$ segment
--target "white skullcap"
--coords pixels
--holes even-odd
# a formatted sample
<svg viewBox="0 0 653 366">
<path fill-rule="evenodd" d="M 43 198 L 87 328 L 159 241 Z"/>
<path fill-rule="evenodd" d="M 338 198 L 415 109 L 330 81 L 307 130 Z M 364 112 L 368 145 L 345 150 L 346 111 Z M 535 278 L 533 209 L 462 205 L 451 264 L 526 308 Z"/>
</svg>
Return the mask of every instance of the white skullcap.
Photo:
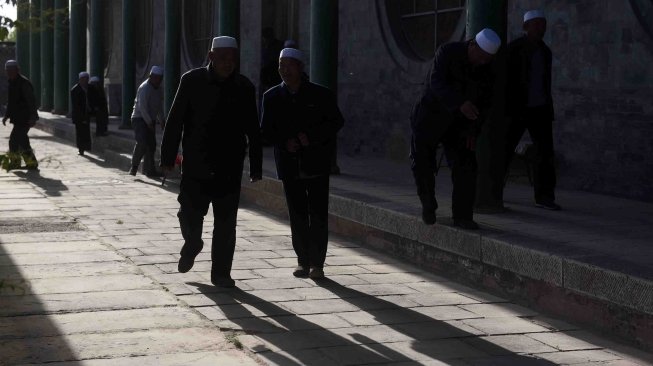
<svg viewBox="0 0 653 366">
<path fill-rule="evenodd" d="M 17 67 L 18 65 L 17 61 L 15 60 L 7 60 L 5 64 L 5 69 L 6 69 L 10 67 Z"/>
<path fill-rule="evenodd" d="M 525 23 L 530 20 L 540 18 L 545 18 L 544 12 L 540 10 L 532 10 L 528 11 L 524 14 L 523 21 Z"/>
<path fill-rule="evenodd" d="M 482 50 L 492 55 L 496 54 L 501 45 L 501 40 L 497 34 L 492 30 L 488 28 L 485 28 L 478 33 L 475 38 L 476 42 Z"/>
<path fill-rule="evenodd" d="M 162 67 L 158 66 L 154 65 L 156 66 L 152 66 L 150 73 L 150 75 L 157 75 L 162 76 L 164 75 L 164 71 Z"/>
<path fill-rule="evenodd" d="M 213 38 L 212 45 L 212 49 L 221 48 L 238 48 L 238 45 L 236 39 L 232 37 L 226 36 L 221 36 Z"/>
<path fill-rule="evenodd" d="M 292 58 L 299 61 L 303 63 L 303 52 L 297 49 L 293 48 L 284 48 L 280 53 L 280 58 Z"/>
<path fill-rule="evenodd" d="M 84 71 L 80 72 L 78 76 L 80 80 L 81 79 L 84 78 L 89 78 L 90 76 L 88 72 Z"/>
<path fill-rule="evenodd" d="M 95 76 L 92 76 L 89 81 L 92 82 L 100 82 L 100 81 L 99 77 Z"/>
</svg>

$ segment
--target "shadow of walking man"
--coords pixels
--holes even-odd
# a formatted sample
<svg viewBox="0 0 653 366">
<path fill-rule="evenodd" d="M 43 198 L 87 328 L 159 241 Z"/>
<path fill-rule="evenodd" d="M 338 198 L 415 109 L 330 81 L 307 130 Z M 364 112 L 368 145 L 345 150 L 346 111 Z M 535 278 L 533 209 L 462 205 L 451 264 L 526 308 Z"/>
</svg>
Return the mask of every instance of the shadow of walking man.
<svg viewBox="0 0 653 366">
<path fill-rule="evenodd" d="M 13 173 L 17 176 L 34 184 L 44 190 L 45 194 L 49 196 L 61 196 L 61 191 L 67 191 L 68 187 L 60 180 L 56 179 L 48 178 L 41 175 L 39 170 L 29 170 L 25 172 L 21 171 L 14 171 Z"/>
</svg>

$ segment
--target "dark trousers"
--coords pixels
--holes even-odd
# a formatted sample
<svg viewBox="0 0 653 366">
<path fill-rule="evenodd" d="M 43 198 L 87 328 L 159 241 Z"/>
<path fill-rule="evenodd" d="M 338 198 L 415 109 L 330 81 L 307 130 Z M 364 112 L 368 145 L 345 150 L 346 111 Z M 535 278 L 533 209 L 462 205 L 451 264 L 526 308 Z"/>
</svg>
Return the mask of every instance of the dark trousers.
<svg viewBox="0 0 653 366">
<path fill-rule="evenodd" d="M 75 123 L 76 137 L 76 146 L 80 152 L 86 151 L 90 151 L 92 143 L 91 142 L 90 123 L 88 119 L 84 121 L 79 121 Z"/>
<path fill-rule="evenodd" d="M 298 258 L 298 264 L 307 268 L 312 267 L 323 268 L 326 256 L 328 240 L 328 212 L 329 190 L 329 175 L 314 178 L 302 179 L 288 179 L 283 181 L 283 185 L 289 214 L 293 247 Z"/>
<path fill-rule="evenodd" d="M 466 139 L 461 136 L 459 129 L 452 125 L 441 139 L 444 145 L 446 157 L 451 167 L 451 176 L 453 185 L 452 200 L 452 212 L 454 220 L 471 220 L 473 216 L 473 206 L 475 202 L 477 166 L 475 152 L 466 148 Z M 411 157 L 412 169 L 419 197 L 423 207 L 428 210 L 434 210 L 438 207 L 435 195 L 435 174 L 437 165 L 436 153 L 439 142 L 437 138 L 423 138 L 413 135 L 411 143 Z"/>
<path fill-rule="evenodd" d="M 535 147 L 535 160 L 533 168 L 533 174 L 534 194 L 536 202 L 547 201 L 555 201 L 555 196 L 554 192 L 556 184 L 552 129 L 552 122 L 548 116 L 548 110 L 547 107 L 527 108 L 522 116 L 513 119 L 508 130 L 507 138 L 506 165 L 506 173 L 507 173 L 516 148 L 527 128 Z"/>
<path fill-rule="evenodd" d="M 12 153 L 19 154 L 25 160 L 27 167 L 37 165 L 36 159 L 32 149 L 28 135 L 29 126 L 26 122 L 25 124 L 14 124 L 9 139 L 9 151 Z M 11 164 L 20 166 L 20 158 L 16 157 L 14 162 L 13 158 Z"/>
<path fill-rule="evenodd" d="M 96 136 L 101 136 L 107 133 L 108 127 L 108 114 L 105 112 L 98 112 L 100 111 L 96 112 L 94 116 L 96 124 Z"/>
<path fill-rule="evenodd" d="M 138 167 L 142 159 L 144 158 L 144 165 L 143 172 L 147 174 L 155 171 L 154 156 L 156 148 L 156 137 L 154 127 L 150 129 L 142 118 L 135 118 L 131 120 L 136 142 L 133 152 L 132 161 L 132 167 Z"/>
<path fill-rule="evenodd" d="M 185 241 L 180 254 L 184 257 L 194 257 L 200 253 L 203 247 L 202 234 L 204 217 L 208 211 L 209 203 L 213 204 L 214 224 L 211 250 L 212 266 L 211 274 L 212 278 L 223 277 L 229 277 L 235 249 L 237 215 L 240 193 L 240 180 L 209 179 L 203 180 L 182 176 L 179 197 L 180 208 L 178 215 L 182 235 Z"/>
</svg>

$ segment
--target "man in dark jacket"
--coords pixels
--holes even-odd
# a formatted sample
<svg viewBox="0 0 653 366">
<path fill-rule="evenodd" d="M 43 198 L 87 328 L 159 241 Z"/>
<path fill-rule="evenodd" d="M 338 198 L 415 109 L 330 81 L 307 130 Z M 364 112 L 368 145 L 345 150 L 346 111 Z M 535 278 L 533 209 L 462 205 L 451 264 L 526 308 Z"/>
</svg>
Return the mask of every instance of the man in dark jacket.
<svg viewBox="0 0 653 366">
<path fill-rule="evenodd" d="M 489 106 L 491 98 L 491 73 L 489 65 L 501 44 L 500 37 L 493 31 L 486 28 L 477 34 L 475 39 L 465 42 L 448 43 L 438 48 L 434 61 L 423 91 L 411 114 L 411 127 L 412 131 L 411 154 L 412 169 L 422 207 L 422 220 L 431 226 L 436 220 L 435 212 L 438 207 L 435 192 L 436 149 L 439 143 L 443 143 L 447 158 L 451 166 L 453 187 L 452 206 L 454 225 L 467 229 L 477 229 L 478 225 L 473 220 L 477 168 L 475 153 L 475 142 Z"/>
<path fill-rule="evenodd" d="M 9 169 L 17 169 L 21 166 L 21 156 L 25 161 L 27 169 L 38 169 L 38 163 L 33 152 L 28 135 L 29 129 L 34 126 L 39 117 L 37 111 L 36 101 L 32 84 L 25 76 L 21 74 L 18 63 L 14 60 L 8 60 L 5 65 L 6 74 L 9 81 L 7 110 L 3 119 L 3 126 L 8 119 L 13 126 L 9 141 L 10 163 Z"/>
<path fill-rule="evenodd" d="M 85 151 L 91 151 L 90 115 L 91 117 L 89 94 L 89 73 L 84 71 L 79 73 L 79 78 L 78 83 L 74 85 L 70 92 L 71 98 L 71 115 L 72 121 L 75 126 L 76 134 L 76 144 L 80 155 L 83 156 Z"/>
<path fill-rule="evenodd" d="M 211 280 L 214 285 L 222 287 L 233 287 L 235 283 L 230 274 L 235 247 L 237 214 L 244 158 L 249 148 L 250 182 L 261 180 L 262 170 L 262 154 L 254 85 L 247 78 L 237 73 L 238 52 L 236 40 L 230 36 L 214 37 L 209 55 L 210 63 L 207 67 L 192 70 L 183 75 L 166 123 L 161 148 L 161 165 L 167 173 L 173 169 L 181 140 L 183 152 L 182 177 L 179 197 L 180 209 L 178 213 L 182 235 L 185 241 L 178 267 L 179 272 L 184 273 L 192 268 L 195 258 L 203 248 L 202 233 L 203 219 L 211 202 L 213 207 L 214 225 L 211 256 L 212 260 Z"/>
<path fill-rule="evenodd" d="M 100 137 L 108 135 L 107 129 L 108 125 L 108 107 L 106 95 L 98 77 L 94 76 L 90 78 L 89 89 L 89 98 L 92 114 L 95 118 L 96 126 L 96 136 Z"/>
<path fill-rule="evenodd" d="M 331 159 L 335 145 L 337 132 L 342 128 L 344 122 L 334 94 L 326 88 L 310 82 L 302 77 L 303 69 L 303 58 L 300 50 L 287 48 L 281 51 L 279 62 L 279 71 L 283 82 L 264 93 L 261 128 L 265 137 L 273 144 L 278 177 L 282 180 L 290 219 L 293 246 L 298 258 L 298 266 L 293 274 L 298 277 L 308 276 L 315 279 L 324 278 L 323 268 L 327 251 L 328 235 L 328 215 L 329 175 L 331 168 Z"/>
<path fill-rule="evenodd" d="M 508 82 L 507 111 L 511 120 L 507 135 L 506 168 L 506 175 L 516 147 L 527 128 L 535 147 L 536 160 L 533 173 L 534 193 L 536 206 L 552 210 L 561 210 L 560 206 L 555 203 L 554 191 L 556 183 L 552 129 L 552 122 L 554 118 L 553 104 L 551 92 L 551 80 L 552 54 L 549 48 L 543 41 L 547 23 L 543 13 L 538 10 L 531 10 L 524 15 L 523 28 L 526 34 L 522 37 L 511 42 L 508 46 Z"/>
</svg>

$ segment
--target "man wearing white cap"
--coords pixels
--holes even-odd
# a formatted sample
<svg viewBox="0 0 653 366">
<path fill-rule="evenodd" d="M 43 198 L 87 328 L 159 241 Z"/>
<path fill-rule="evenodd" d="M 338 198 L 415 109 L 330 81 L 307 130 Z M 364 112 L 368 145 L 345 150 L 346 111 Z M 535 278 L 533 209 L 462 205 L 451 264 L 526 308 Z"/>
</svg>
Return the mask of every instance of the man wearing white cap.
<svg viewBox="0 0 653 366">
<path fill-rule="evenodd" d="M 90 129 L 91 106 L 89 98 L 89 75 L 87 71 L 83 71 L 78 74 L 78 83 L 74 85 L 70 92 L 71 100 L 71 118 L 76 130 L 76 145 L 78 149 L 79 155 L 84 155 L 85 151 L 90 151 L 92 143 Z"/>
<path fill-rule="evenodd" d="M 428 226 L 436 223 L 435 173 L 437 168 L 436 155 L 438 144 L 442 142 L 451 170 L 453 184 L 452 203 L 453 219 L 454 225 L 466 229 L 477 229 L 478 225 L 473 220 L 473 206 L 475 198 L 477 167 L 475 153 L 475 143 L 491 100 L 492 75 L 489 64 L 501 45 L 501 40 L 495 32 L 487 28 L 479 32 L 474 39 L 464 42 L 447 43 L 438 48 L 422 94 L 411 112 L 411 122 L 412 136 L 410 157 L 418 194 L 422 205 L 422 219 Z"/>
<path fill-rule="evenodd" d="M 37 169 L 38 164 L 31 147 L 28 132 L 30 128 L 34 126 L 38 118 L 36 101 L 32 84 L 25 76 L 20 73 L 20 69 L 18 63 L 14 60 L 8 60 L 5 65 L 6 74 L 9 82 L 7 107 L 3 121 L 4 126 L 8 119 L 13 126 L 9 140 L 9 146 L 10 158 L 9 169 L 18 169 L 21 165 L 21 157 L 25 161 L 27 169 Z"/>
<path fill-rule="evenodd" d="M 163 88 L 161 88 L 161 84 L 163 77 L 163 68 L 156 66 L 152 66 L 148 79 L 146 79 L 138 88 L 131 118 L 132 127 L 134 131 L 136 143 L 133 151 L 132 162 L 132 166 L 129 172 L 132 175 L 136 175 L 141 161 L 144 157 L 144 162 L 143 173 L 148 177 L 153 178 L 162 176 L 161 172 L 157 171 L 154 161 L 154 156 L 156 149 L 156 126 L 158 122 L 163 129 Z"/>
<path fill-rule="evenodd" d="M 290 219 L 293 247 L 297 255 L 298 266 L 292 274 L 297 277 L 323 278 L 328 239 L 328 221 L 329 175 L 331 171 L 331 158 L 335 149 L 336 135 L 344 123 L 343 117 L 338 107 L 334 93 L 324 87 L 310 82 L 303 77 L 304 62 L 302 51 L 291 48 L 286 48 L 281 51 L 279 61 L 279 73 L 283 82 L 264 93 L 261 125 L 264 136 L 273 144 L 278 178 L 282 180 Z"/>
<path fill-rule="evenodd" d="M 184 241 L 177 270 L 183 274 L 192 268 L 195 258 L 203 248 L 202 234 L 204 218 L 210 203 L 213 209 L 214 223 L 211 253 L 212 262 L 211 281 L 217 287 L 235 287 L 235 282 L 230 275 L 235 248 L 237 215 L 245 155 L 249 152 L 250 182 L 256 182 L 262 178 L 262 151 L 254 86 L 247 78 L 236 71 L 238 66 L 238 46 L 234 37 L 222 36 L 213 39 L 208 55 L 210 62 L 208 66 L 191 70 L 183 75 L 167 120 L 161 147 L 161 165 L 166 172 L 173 169 L 181 140 L 183 150 L 182 177 L 178 199 L 180 206 L 178 216 Z"/>
<path fill-rule="evenodd" d="M 514 152 L 527 128 L 534 144 L 536 156 L 533 172 L 534 197 L 536 206 L 551 210 L 561 210 L 560 206 L 555 203 L 555 193 L 556 177 L 554 159 L 552 128 L 552 123 L 554 115 L 551 86 L 552 52 L 543 40 L 547 23 L 543 12 L 539 10 L 532 10 L 524 13 L 523 24 L 525 35 L 511 42 L 508 46 L 507 111 L 510 121 L 506 142 L 506 173 L 507 175 Z"/>
<path fill-rule="evenodd" d="M 107 131 L 108 119 L 108 106 L 105 92 L 100 82 L 100 78 L 96 76 L 91 76 L 89 83 L 89 100 L 93 117 L 95 117 L 96 125 L 96 136 L 100 137 L 108 135 Z"/>
</svg>

